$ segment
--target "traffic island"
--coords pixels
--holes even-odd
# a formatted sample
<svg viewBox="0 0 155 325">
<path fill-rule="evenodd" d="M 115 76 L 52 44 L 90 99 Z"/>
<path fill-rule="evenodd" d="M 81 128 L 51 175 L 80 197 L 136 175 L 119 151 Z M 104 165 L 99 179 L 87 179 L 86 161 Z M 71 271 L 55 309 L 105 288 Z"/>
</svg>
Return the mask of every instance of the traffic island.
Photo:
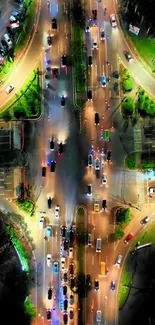
<svg viewBox="0 0 155 325">
<path fill-rule="evenodd" d="M 42 94 L 41 81 L 40 69 L 36 68 L 31 74 L 26 82 L 18 93 L 3 107 L 2 108 L 2 113 L 0 114 L 0 118 L 4 119 L 7 122 L 11 120 L 11 121 L 22 120 L 30 120 L 37 119 L 39 118 L 41 114 L 42 102 Z"/>
<path fill-rule="evenodd" d="M 16 206 L 17 204 L 18 208 L 26 213 L 30 216 L 32 216 L 34 214 L 34 210 L 35 206 L 33 202 L 29 200 L 25 199 L 27 200 L 23 200 L 17 199 L 16 201 L 15 199 Z"/>
</svg>

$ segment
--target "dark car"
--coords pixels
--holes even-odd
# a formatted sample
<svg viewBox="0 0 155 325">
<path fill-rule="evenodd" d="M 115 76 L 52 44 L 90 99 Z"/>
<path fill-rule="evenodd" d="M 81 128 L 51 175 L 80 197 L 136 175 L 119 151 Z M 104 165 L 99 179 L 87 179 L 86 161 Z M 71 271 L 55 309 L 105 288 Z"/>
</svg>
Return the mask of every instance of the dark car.
<svg viewBox="0 0 155 325">
<path fill-rule="evenodd" d="M 53 70 L 52 68 L 52 75 L 53 79 L 57 79 L 58 77 L 58 68 L 54 68 Z"/>
<path fill-rule="evenodd" d="M 99 115 L 98 113 L 95 113 L 95 118 L 94 116 L 95 124 L 95 125 L 99 125 L 100 120 Z"/>
<path fill-rule="evenodd" d="M 86 276 L 86 286 L 90 287 L 91 285 L 91 276 L 92 275 L 88 274 Z"/>
<path fill-rule="evenodd" d="M 48 298 L 49 300 L 52 299 L 52 290 L 51 286 L 48 290 Z"/>
<path fill-rule="evenodd" d="M 63 295 L 66 296 L 67 294 L 67 286 L 65 284 L 63 287 Z"/>
<path fill-rule="evenodd" d="M 68 323 L 68 314 L 67 313 L 63 313 L 63 321 L 65 325 Z"/>
<path fill-rule="evenodd" d="M 66 236 L 66 226 L 62 226 L 61 230 L 61 234 L 62 238 L 65 238 Z"/>
<path fill-rule="evenodd" d="M 66 282 L 67 282 L 68 279 L 68 275 L 66 271 L 64 274 L 63 272 L 63 281 Z"/>
<path fill-rule="evenodd" d="M 52 21 L 52 28 L 53 30 L 57 30 L 57 22 L 56 18 L 53 18 Z"/>
<path fill-rule="evenodd" d="M 61 58 L 61 63 L 62 67 L 66 67 L 67 65 L 67 56 L 66 55 L 62 55 Z"/>
<path fill-rule="evenodd" d="M 63 95 L 61 98 L 61 106 L 65 106 L 65 97 Z"/>
<path fill-rule="evenodd" d="M 50 196 L 47 201 L 48 205 L 48 208 L 51 209 L 52 204 L 52 200 Z"/>
<path fill-rule="evenodd" d="M 71 289 L 75 287 L 75 277 L 72 277 L 70 280 L 70 285 Z"/>
<path fill-rule="evenodd" d="M 111 290 L 114 291 L 116 286 L 114 279 L 112 282 L 111 280 Z"/>
<path fill-rule="evenodd" d="M 42 177 L 45 177 L 46 175 L 46 167 L 42 167 Z"/>
<path fill-rule="evenodd" d="M 92 65 L 92 56 L 88 56 L 88 66 L 91 67 Z"/>
<path fill-rule="evenodd" d="M 65 239 L 64 242 L 64 250 L 65 252 L 68 248 L 69 244 L 68 240 Z"/>
<path fill-rule="evenodd" d="M 111 152 L 112 151 L 108 150 L 107 155 L 107 161 L 110 162 L 111 160 Z"/>
<path fill-rule="evenodd" d="M 64 299 L 64 311 L 66 311 L 68 307 L 68 300 L 66 299 Z"/>
<path fill-rule="evenodd" d="M 51 172 L 55 172 L 56 165 L 56 161 L 53 160 L 51 163 L 51 167 L 50 168 Z"/>
<path fill-rule="evenodd" d="M 47 320 L 51 320 L 51 311 L 52 310 L 48 309 L 47 308 L 46 315 Z"/>
<path fill-rule="evenodd" d="M 73 228 L 70 228 L 69 234 L 68 232 L 70 244 L 73 244 L 75 236 L 75 233 Z"/>
<path fill-rule="evenodd" d="M 70 263 L 69 268 L 70 275 L 73 275 L 74 273 L 74 264 L 72 263 Z"/>
<path fill-rule="evenodd" d="M 93 20 L 97 20 L 97 10 L 92 10 L 92 18 Z"/>
<path fill-rule="evenodd" d="M 92 91 L 90 90 L 88 90 L 87 96 L 89 101 L 93 100 L 92 99 Z"/>
<path fill-rule="evenodd" d="M 50 150 L 52 150 L 53 151 L 55 147 L 55 141 L 53 137 L 50 141 Z"/>
<path fill-rule="evenodd" d="M 59 145 L 59 153 L 58 151 L 59 155 L 61 155 L 63 154 L 63 146 L 62 141 Z"/>
<path fill-rule="evenodd" d="M 124 54 L 128 62 L 132 62 L 133 60 L 133 59 L 129 52 L 128 51 L 124 51 Z"/>
<path fill-rule="evenodd" d="M 72 307 L 69 311 L 69 318 L 72 319 L 74 318 L 74 312 Z"/>
<path fill-rule="evenodd" d="M 87 187 L 87 195 L 90 196 L 92 195 L 92 184 L 88 184 Z"/>
<path fill-rule="evenodd" d="M 105 209 L 107 208 L 107 204 L 106 200 L 102 200 L 102 209 L 106 210 Z"/>
<path fill-rule="evenodd" d="M 94 281 L 94 286 L 95 290 L 98 290 L 99 288 L 99 281 L 97 280 Z"/>
<path fill-rule="evenodd" d="M 52 36 L 49 35 L 47 38 L 47 42 L 49 47 L 53 46 L 52 45 Z"/>
</svg>

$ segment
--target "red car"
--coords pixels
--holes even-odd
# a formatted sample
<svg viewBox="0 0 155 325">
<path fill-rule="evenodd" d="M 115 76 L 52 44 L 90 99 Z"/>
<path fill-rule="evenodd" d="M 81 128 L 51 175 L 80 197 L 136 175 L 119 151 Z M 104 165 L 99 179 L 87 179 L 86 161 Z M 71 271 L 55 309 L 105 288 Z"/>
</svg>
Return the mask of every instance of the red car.
<svg viewBox="0 0 155 325">
<path fill-rule="evenodd" d="M 131 241 L 133 239 L 134 235 L 131 233 L 125 238 L 124 243 L 126 244 L 130 243 L 128 242 Z"/>
</svg>

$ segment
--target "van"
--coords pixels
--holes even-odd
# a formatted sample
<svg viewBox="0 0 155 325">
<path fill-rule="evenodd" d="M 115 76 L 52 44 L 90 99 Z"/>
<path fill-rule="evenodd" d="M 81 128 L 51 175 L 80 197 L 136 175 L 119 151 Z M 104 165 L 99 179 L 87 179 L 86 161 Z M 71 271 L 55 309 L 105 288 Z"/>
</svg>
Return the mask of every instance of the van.
<svg viewBox="0 0 155 325">
<path fill-rule="evenodd" d="M 6 34 L 8 33 L 4 34 L 4 39 L 7 44 L 10 50 L 12 47 L 12 42 L 8 34 Z"/>
<path fill-rule="evenodd" d="M 101 248 L 102 242 L 101 238 L 97 238 L 96 245 L 96 252 L 101 252 Z"/>
<path fill-rule="evenodd" d="M 120 266 L 122 262 L 123 256 L 121 255 L 119 255 L 116 260 L 116 264 L 115 262 L 116 266 Z"/>
</svg>

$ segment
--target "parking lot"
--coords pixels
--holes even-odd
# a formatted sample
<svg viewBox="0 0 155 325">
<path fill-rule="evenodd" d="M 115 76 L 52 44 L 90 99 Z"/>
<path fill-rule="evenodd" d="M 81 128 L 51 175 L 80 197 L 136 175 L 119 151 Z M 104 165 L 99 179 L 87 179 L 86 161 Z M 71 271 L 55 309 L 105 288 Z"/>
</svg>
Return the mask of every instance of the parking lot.
<svg viewBox="0 0 155 325">
<path fill-rule="evenodd" d="M 11 149 L 12 141 L 12 132 L 11 123 L 0 122 L 0 149 L 1 153 L 4 149 L 4 151 Z"/>
</svg>

